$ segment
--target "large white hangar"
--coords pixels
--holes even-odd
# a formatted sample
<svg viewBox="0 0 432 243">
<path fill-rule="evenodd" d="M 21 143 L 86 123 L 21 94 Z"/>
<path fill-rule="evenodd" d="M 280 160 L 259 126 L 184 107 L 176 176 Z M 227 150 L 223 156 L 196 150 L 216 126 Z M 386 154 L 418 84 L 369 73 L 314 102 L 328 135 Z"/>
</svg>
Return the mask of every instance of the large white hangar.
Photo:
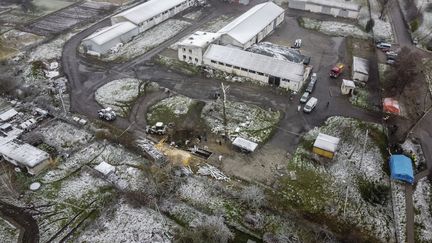
<svg viewBox="0 0 432 243">
<path fill-rule="evenodd" d="M 112 48 L 116 45 L 120 43 L 125 43 L 131 40 L 134 36 L 138 35 L 138 27 L 130 22 L 122 22 L 113 25 L 102 30 L 94 33 L 86 38 L 82 42 L 83 46 L 88 50 L 101 54 L 105 54 Z"/>
<path fill-rule="evenodd" d="M 280 60 L 275 58 L 242 50 L 236 48 L 212 44 L 209 47 L 205 53 L 203 59 L 205 65 L 225 72 L 249 78 L 253 80 L 257 80 L 265 84 L 269 84 L 295 91 L 299 90 L 308 77 L 310 72 L 310 68 L 306 68 L 303 64 Z"/>
<path fill-rule="evenodd" d="M 226 45 L 233 45 L 245 49 L 256 43 L 260 42 L 262 40 L 268 35 L 279 25 L 283 22 L 285 10 L 272 2 L 266 2 L 255 6 L 218 31 L 221 35 L 220 43 Z"/>
<path fill-rule="evenodd" d="M 289 0 L 288 7 L 290 8 L 308 11 L 316 13 L 320 13 L 330 15 L 337 17 L 341 17 L 348 18 L 357 19 L 361 8 L 361 6 L 357 4 L 353 3 L 348 3 L 343 1 L 321 0 Z"/>
<path fill-rule="evenodd" d="M 151 0 L 127 10 L 111 17 L 112 24 L 128 21 L 138 26 L 140 33 L 158 24 L 191 7 L 195 5 L 196 0 Z"/>
</svg>

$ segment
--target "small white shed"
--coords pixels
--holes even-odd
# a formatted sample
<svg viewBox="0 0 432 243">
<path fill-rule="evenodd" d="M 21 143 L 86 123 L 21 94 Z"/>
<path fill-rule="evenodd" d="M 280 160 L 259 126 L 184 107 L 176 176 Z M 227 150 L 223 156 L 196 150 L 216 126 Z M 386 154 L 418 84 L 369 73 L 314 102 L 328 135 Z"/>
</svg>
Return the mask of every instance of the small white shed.
<svg viewBox="0 0 432 243">
<path fill-rule="evenodd" d="M 356 87 L 354 82 L 350 80 L 343 79 L 342 82 L 341 89 L 341 93 L 345 95 L 351 94 L 349 95 L 353 94 L 353 92 L 355 88 Z"/>
<path fill-rule="evenodd" d="M 313 152 L 319 155 L 332 159 L 334 156 L 337 150 L 338 145 L 340 141 L 340 138 L 335 137 L 321 133 L 319 133 L 313 145 Z"/>
<path fill-rule="evenodd" d="M 93 168 L 96 170 L 106 176 L 114 172 L 115 171 L 115 167 L 111 165 L 104 161 L 102 162 Z"/>
<path fill-rule="evenodd" d="M 258 145 L 258 144 L 246 139 L 240 137 L 236 137 L 233 142 L 232 144 L 237 147 L 248 152 L 254 152 Z"/>
</svg>

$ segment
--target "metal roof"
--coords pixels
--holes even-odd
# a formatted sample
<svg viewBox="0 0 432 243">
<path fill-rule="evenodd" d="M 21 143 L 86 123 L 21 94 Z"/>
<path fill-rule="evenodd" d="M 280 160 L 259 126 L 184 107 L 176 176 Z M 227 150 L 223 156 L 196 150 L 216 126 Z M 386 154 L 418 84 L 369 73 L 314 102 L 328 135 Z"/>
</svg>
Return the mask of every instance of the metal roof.
<svg viewBox="0 0 432 243">
<path fill-rule="evenodd" d="M 0 115 L 0 121 L 6 121 L 10 119 L 19 113 L 14 109 L 13 108 L 1 114 Z"/>
<path fill-rule="evenodd" d="M 296 0 L 298 1 L 302 1 L 302 2 L 314 4 L 324 6 L 328 6 L 330 7 L 342 9 L 354 11 L 359 11 L 361 7 L 360 5 L 353 3 L 349 3 L 341 1 L 327 0 Z"/>
<path fill-rule="evenodd" d="M 98 171 L 104 175 L 106 175 L 110 174 L 110 173 L 115 171 L 115 167 L 110 164 L 106 163 L 108 162 L 102 161 L 101 163 L 94 167 L 94 169 Z"/>
<path fill-rule="evenodd" d="M 338 144 L 339 144 L 340 138 L 338 138 L 321 133 L 319 133 L 315 141 L 313 146 L 330 152 L 336 152 Z"/>
<path fill-rule="evenodd" d="M 246 150 L 252 152 L 257 148 L 258 144 L 248 140 L 240 137 L 236 137 L 233 142 L 232 144 L 238 147 Z"/>
<path fill-rule="evenodd" d="M 260 32 L 280 15 L 284 13 L 284 9 L 280 7 L 272 2 L 268 2 L 266 3 L 258 4 L 218 31 L 219 33 L 226 34 L 230 36 L 234 39 L 243 44 L 247 42 Z"/>
<path fill-rule="evenodd" d="M 204 55 L 204 58 L 216 61 L 254 71 L 263 73 L 269 75 L 286 79 L 296 82 L 302 82 L 304 78 L 304 65 L 297 63 L 281 60 L 271 57 L 242 50 L 235 48 L 212 44 L 207 50 Z"/>
<path fill-rule="evenodd" d="M 389 162 L 390 164 L 391 176 L 393 179 L 405 181 L 409 183 L 413 184 L 414 180 L 414 176 L 413 167 L 411 159 L 404 155 L 399 155 L 395 154 L 397 155 L 392 155 Z"/>
<path fill-rule="evenodd" d="M 138 25 L 147 20 L 153 17 L 178 5 L 188 1 L 189 0 L 150 0 L 118 14 L 112 17 L 123 17 L 134 24 Z"/>
<path fill-rule="evenodd" d="M 137 26 L 129 22 L 121 22 L 108 27 L 96 32 L 89 36 L 84 39 L 85 40 L 91 40 L 96 43 L 96 44 L 101 45 L 114 39 L 136 28 L 138 28 Z"/>
<path fill-rule="evenodd" d="M 343 85 L 347 87 L 351 87 L 355 88 L 356 87 L 354 82 L 352 80 L 348 80 L 344 79 L 342 81 Z"/>
<path fill-rule="evenodd" d="M 26 143 L 19 142 L 14 140 L 0 145 L 0 154 L 1 154 L 10 158 L 22 165 L 32 168 L 43 162 L 49 158 L 49 154 L 46 152 L 37 148 Z"/>
<path fill-rule="evenodd" d="M 359 73 L 365 74 L 368 75 L 369 71 L 369 61 L 366 59 L 354 56 L 353 57 L 353 71 Z"/>
</svg>

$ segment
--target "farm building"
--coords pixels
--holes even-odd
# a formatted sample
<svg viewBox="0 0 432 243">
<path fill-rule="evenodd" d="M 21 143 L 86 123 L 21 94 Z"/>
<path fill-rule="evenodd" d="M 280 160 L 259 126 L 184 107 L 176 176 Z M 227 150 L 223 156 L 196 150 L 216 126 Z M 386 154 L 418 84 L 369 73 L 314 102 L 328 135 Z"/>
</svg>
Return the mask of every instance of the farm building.
<svg viewBox="0 0 432 243">
<path fill-rule="evenodd" d="M 138 35 L 138 28 L 136 25 L 129 22 L 122 22 L 118 23 L 94 33 L 86 38 L 82 42 L 83 46 L 88 50 L 86 51 L 92 51 L 101 54 L 105 54 L 112 48 L 121 43 L 125 43 L 131 40 L 134 36 Z"/>
<path fill-rule="evenodd" d="M 319 133 L 313 145 L 313 152 L 316 154 L 332 159 L 336 153 L 337 149 L 340 139 L 335 137 L 331 136 L 321 133 Z"/>
<path fill-rule="evenodd" d="M 258 145 L 258 144 L 248 140 L 240 137 L 236 137 L 233 142 L 232 144 L 236 147 L 240 148 L 242 151 L 249 152 L 254 152 L 256 149 Z"/>
<path fill-rule="evenodd" d="M 369 61 L 366 59 L 354 56 L 353 57 L 352 74 L 352 78 L 353 80 L 358 81 L 366 82 L 368 81 L 369 73 Z"/>
<path fill-rule="evenodd" d="M 220 43 L 224 45 L 230 45 L 237 46 L 243 49 L 245 49 L 262 40 L 274 30 L 279 25 L 284 21 L 284 10 L 280 7 L 272 2 L 266 2 L 255 6 L 218 31 L 221 35 L 221 39 Z"/>
<path fill-rule="evenodd" d="M 0 153 L 4 159 L 17 166 L 26 169 L 28 173 L 32 175 L 36 175 L 48 166 L 50 158 L 49 154 L 44 151 L 25 143 L 15 140 L 10 141 L 0 145 Z"/>
<path fill-rule="evenodd" d="M 111 17 L 111 21 L 113 25 L 117 23 L 129 21 L 139 27 L 139 32 L 142 32 L 162 22 L 187 9 L 195 5 L 197 1 L 195 0 L 151 0 L 127 10 Z"/>
<path fill-rule="evenodd" d="M 356 87 L 354 82 L 350 80 L 343 79 L 342 82 L 341 89 L 341 93 L 345 95 L 352 95 L 355 88 Z"/>
<path fill-rule="evenodd" d="M 8 110 L 7 111 L 0 114 L 0 121 L 3 122 L 10 120 L 12 118 L 18 114 L 18 112 L 14 109 L 13 108 Z"/>
<path fill-rule="evenodd" d="M 389 162 L 390 164 L 391 178 L 395 180 L 398 180 L 407 182 L 411 184 L 415 183 L 414 182 L 414 176 L 412 163 L 411 159 L 404 155 L 392 155 Z"/>
<path fill-rule="evenodd" d="M 198 66 L 202 65 L 203 61 L 203 55 L 207 47 L 211 44 L 219 40 L 220 34 L 218 33 L 213 33 L 200 31 L 199 30 L 182 41 L 178 43 L 178 56 L 179 60 L 187 62 Z"/>
<path fill-rule="evenodd" d="M 299 90 L 309 75 L 310 69 L 309 67 L 307 68 L 302 64 L 281 60 L 271 57 L 242 50 L 236 48 L 212 44 L 204 54 L 203 61 L 205 65 L 222 71 L 262 82 L 263 83 L 297 91 Z"/>
<path fill-rule="evenodd" d="M 316 13 L 326 14 L 331 15 L 335 17 L 340 17 L 356 19 L 358 18 L 361 6 L 357 4 L 353 3 L 349 3 L 342 1 L 339 2 L 330 0 L 290 0 L 288 6 L 290 8 L 308 11 Z"/>
</svg>

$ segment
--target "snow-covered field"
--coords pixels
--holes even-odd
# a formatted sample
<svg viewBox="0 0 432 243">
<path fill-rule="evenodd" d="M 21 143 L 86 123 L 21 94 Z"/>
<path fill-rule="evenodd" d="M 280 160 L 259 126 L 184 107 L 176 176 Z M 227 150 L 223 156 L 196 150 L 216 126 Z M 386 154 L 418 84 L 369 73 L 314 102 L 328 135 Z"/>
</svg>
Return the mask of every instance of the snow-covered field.
<svg viewBox="0 0 432 243">
<path fill-rule="evenodd" d="M 350 222 L 371 235 L 383 241 L 394 242 L 392 211 L 390 197 L 389 178 L 383 170 L 384 160 L 381 153 L 378 140 L 382 129 L 379 125 L 361 122 L 352 118 L 330 117 L 322 127 L 313 129 L 304 136 L 304 141 L 298 148 L 293 158 L 288 164 L 288 172 L 294 176 L 282 179 L 286 199 L 308 211 L 316 213 L 324 213 L 335 217 L 342 221 Z M 312 144 L 319 132 L 340 138 L 337 155 L 332 160 L 328 160 L 311 153 Z M 380 200 L 374 201 L 370 194 L 379 195 Z M 366 138 L 366 129 L 369 129 L 369 136 Z"/>
<path fill-rule="evenodd" d="M 122 47 L 121 47 L 117 53 L 108 54 L 101 59 L 107 61 L 126 61 L 134 58 L 145 53 L 149 50 L 159 45 L 179 33 L 190 25 L 190 23 L 186 21 L 170 19 L 148 30 L 137 36 L 131 41 L 127 43 Z"/>
<path fill-rule="evenodd" d="M 55 121 L 45 126 L 39 128 L 38 130 L 42 135 L 44 139 L 44 142 L 51 146 L 55 147 L 58 151 L 75 149 L 76 147 L 81 145 L 86 144 L 91 140 L 93 136 L 85 130 L 74 126 L 64 122 L 59 121 Z"/>
<path fill-rule="evenodd" d="M 413 197 L 414 202 L 415 214 L 415 226 L 416 234 L 421 242 L 432 242 L 432 183 L 425 178 L 419 180 L 416 186 Z"/>
<path fill-rule="evenodd" d="M 119 115 L 123 117 L 127 116 L 132 106 L 134 101 L 144 92 L 144 81 L 136 79 L 130 78 L 125 78 L 123 79 L 115 80 L 108 83 L 98 89 L 95 94 L 95 98 L 98 103 L 104 107 L 110 107 Z M 153 88 L 148 88 L 148 92 Z M 141 88 L 141 90 L 138 89 Z"/>
<path fill-rule="evenodd" d="M 0 41 L 1 41 L 3 45 L 14 48 L 19 49 L 32 45 L 35 45 L 41 42 L 44 38 L 44 37 L 33 34 L 32 33 L 24 32 L 14 29 L 13 29 L 6 32 L 2 35 L 0 37 Z"/>
<path fill-rule="evenodd" d="M 178 226 L 172 221 L 153 210 L 145 207 L 133 207 L 125 202 L 121 202 L 110 209 L 106 210 L 100 218 L 89 227 L 85 231 L 78 239 L 78 242 L 92 242 L 96 243 L 115 242 L 123 242 L 140 243 L 144 242 L 153 243 L 167 243 L 172 242 L 172 234 Z"/>
<path fill-rule="evenodd" d="M 1 218 L 0 219 L 0 234 L 2 243 L 13 243 L 18 242 L 19 234 L 19 230 L 12 225 L 8 222 Z"/>
<path fill-rule="evenodd" d="M 183 16 L 183 17 L 188 19 L 195 20 L 199 18 L 202 14 L 202 11 L 200 10 L 192 12 L 191 12 L 184 15 Z"/>
<path fill-rule="evenodd" d="M 226 106 L 227 128 L 229 135 L 233 137 L 239 136 L 257 142 L 262 142 L 269 138 L 269 137 L 279 121 L 280 117 L 280 113 L 277 111 L 265 110 L 258 106 L 239 102 L 232 102 L 228 101 Z M 204 106 L 201 116 L 214 133 L 220 133 L 224 132 L 223 119 L 223 109 L 222 100 L 220 100 L 208 103 Z"/>
<path fill-rule="evenodd" d="M 322 21 L 305 17 L 301 17 L 299 20 L 300 26 L 305 27 L 303 28 L 319 31 L 325 34 L 335 36 L 341 36 L 345 37 L 348 36 L 352 36 L 356 38 L 365 39 L 371 37 L 370 35 L 355 25 L 344 23 L 333 21 Z"/>
<path fill-rule="evenodd" d="M 173 122 L 180 117 L 182 117 L 188 113 L 191 106 L 195 104 L 196 102 L 190 98 L 181 95 L 177 95 L 164 99 L 151 107 L 147 116 L 147 120 L 150 125 L 154 125 L 156 122 L 161 121 L 165 123 Z"/>
</svg>

